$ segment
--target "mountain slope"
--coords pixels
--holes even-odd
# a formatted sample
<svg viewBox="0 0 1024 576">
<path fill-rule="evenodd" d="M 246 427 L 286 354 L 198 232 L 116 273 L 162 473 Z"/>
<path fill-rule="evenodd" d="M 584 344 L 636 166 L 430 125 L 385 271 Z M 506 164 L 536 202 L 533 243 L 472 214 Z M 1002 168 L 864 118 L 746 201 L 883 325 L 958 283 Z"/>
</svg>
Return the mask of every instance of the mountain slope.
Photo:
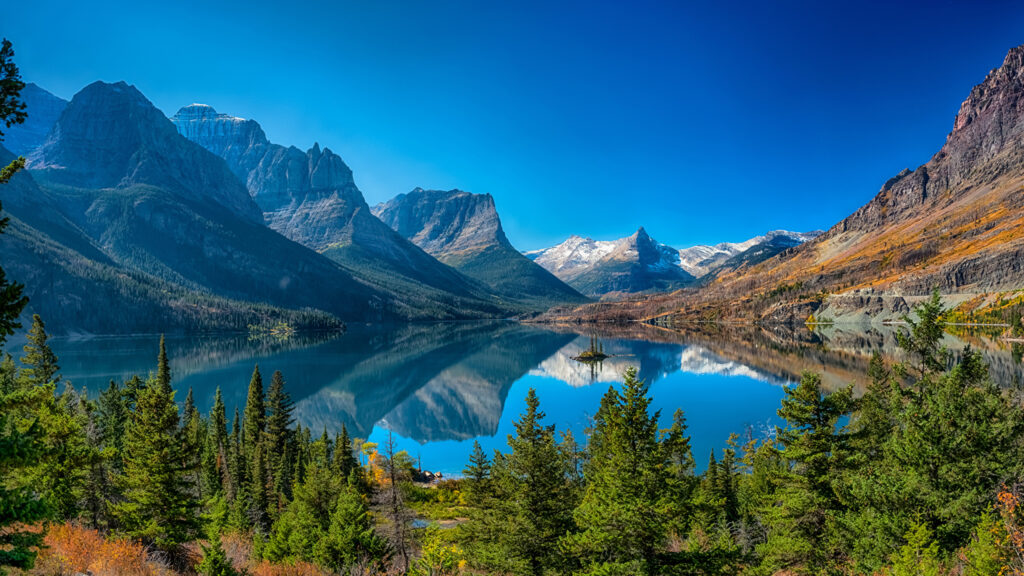
<svg viewBox="0 0 1024 576">
<path fill-rule="evenodd" d="M 417 189 L 372 208 L 373 212 L 380 220 L 436 258 L 464 274 L 481 282 L 504 298 L 536 310 L 544 309 L 555 303 L 581 302 L 585 300 L 578 292 L 518 252 L 505 237 L 492 197 L 488 194 L 473 194 L 458 190 L 442 191 Z"/>
<path fill-rule="evenodd" d="M 245 182 L 249 193 L 258 205 L 268 226 L 295 241 L 320 252 L 344 266 L 366 282 L 390 294 L 407 316 L 472 317 L 502 315 L 510 311 L 495 300 L 487 288 L 439 262 L 376 218 L 354 182 L 352 172 L 339 156 L 317 144 L 307 152 L 270 143 L 257 122 L 217 113 L 211 106 L 194 104 L 181 109 L 170 119 L 182 135 L 224 159 L 234 174 Z"/>
<path fill-rule="evenodd" d="M 1024 45 L 1010 50 L 1001 66 L 991 71 L 963 102 L 944 145 L 928 162 L 912 171 L 907 169 L 886 182 L 872 200 L 817 238 L 760 263 L 726 273 L 701 290 L 650 298 L 642 305 L 580 309 L 569 315 L 578 318 L 624 317 L 643 318 L 659 315 L 666 309 L 683 318 L 726 318 L 802 322 L 812 313 L 818 318 L 896 318 L 914 300 L 937 288 L 946 295 L 982 295 L 1021 289 L 1024 284 L 1024 89 Z"/>
<path fill-rule="evenodd" d="M 544 250 L 529 253 L 536 263 L 544 267 L 581 292 L 593 296 L 601 296 L 610 294 L 673 290 L 691 284 L 695 277 L 680 266 L 678 251 L 651 238 L 642 227 L 631 236 L 614 241 L 596 241 L 573 236 L 560 245 Z"/>
<path fill-rule="evenodd" d="M 4 134 L 3 146 L 16 156 L 26 154 L 42 144 L 66 106 L 68 102 L 43 89 L 34 83 L 27 83 L 21 93 L 21 98 L 26 106 L 25 110 L 27 117 L 23 124 L 16 124 L 4 129 Z"/>
<path fill-rule="evenodd" d="M 50 332 L 134 333 L 172 331 L 244 330 L 247 325 L 281 321 L 303 328 L 336 328 L 340 325 L 333 316 L 321 312 L 289 310 L 223 298 L 176 284 L 119 264 L 105 253 L 104 249 L 62 213 L 61 208 L 35 181 L 29 171 L 21 171 L 8 183 L 0 186 L 0 199 L 10 223 L 0 243 L 0 259 L 9 277 L 23 283 L 30 302 L 24 313 L 23 324 L 29 323 L 32 312 L 42 315 Z M 0 146 L 0 162 L 9 162 L 14 156 Z"/>
<path fill-rule="evenodd" d="M 264 226 L 258 208 L 221 159 L 178 135 L 173 125 L 134 88 L 125 84 L 94 83 L 76 94 L 61 115 L 43 144 L 29 155 L 29 167 L 40 201 L 45 201 L 59 227 L 39 225 L 46 236 L 58 244 L 111 267 L 111 272 L 153 280 L 180 292 L 286 308 L 318 308 L 344 318 L 370 318 L 392 313 L 386 298 L 357 281 L 341 267 L 322 256 L 283 237 Z M 15 203 L 10 204 L 11 214 L 26 223 L 35 216 Z M 89 304 L 104 308 L 126 304 L 118 299 L 106 301 L 88 295 Z M 99 330 L 91 317 L 82 324 L 70 323 L 64 329 Z M 61 293 L 51 293 L 48 298 L 61 298 Z"/>
</svg>

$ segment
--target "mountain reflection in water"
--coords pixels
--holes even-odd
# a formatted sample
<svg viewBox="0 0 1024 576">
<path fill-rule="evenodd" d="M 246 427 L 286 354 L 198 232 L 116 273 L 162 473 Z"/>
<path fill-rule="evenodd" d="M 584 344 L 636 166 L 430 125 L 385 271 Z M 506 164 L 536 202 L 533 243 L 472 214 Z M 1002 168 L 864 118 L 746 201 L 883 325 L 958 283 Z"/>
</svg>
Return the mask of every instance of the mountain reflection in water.
<svg viewBox="0 0 1024 576">
<path fill-rule="evenodd" d="M 899 360 L 892 327 L 831 327 L 814 333 L 802 327 L 766 329 L 752 326 L 696 325 L 670 330 L 641 325 L 595 328 L 538 326 L 511 322 L 481 322 L 375 326 L 351 325 L 345 334 L 298 334 L 286 339 L 251 339 L 245 335 L 168 336 L 167 343 L 178 401 L 191 386 L 197 405 L 206 412 L 212 404 L 216 387 L 221 387 L 229 412 L 244 406 L 250 374 L 257 363 L 267 384 L 273 371 L 282 370 L 295 406 L 294 418 L 318 436 L 324 429 L 334 435 L 344 424 L 353 436 L 380 441 L 389 430 L 398 437 L 400 447 L 423 459 L 424 466 L 450 473 L 460 471 L 475 439 L 488 450 L 504 448 L 529 386 L 537 389 L 548 422 L 581 438 L 608 385 L 619 385 L 624 368 L 634 365 L 649 387 L 666 426 L 677 407 L 686 412 L 699 469 L 713 447 L 720 450 L 731 432 L 765 434 L 779 421 L 775 413 L 785 384 L 797 380 L 805 369 L 822 373 L 826 387 L 863 386 L 870 355 L 877 350 L 891 362 Z M 112 379 L 122 381 L 137 373 L 144 376 L 154 369 L 159 336 L 52 339 L 65 379 L 96 394 Z M 947 335 L 945 345 L 955 352 L 970 344 L 985 355 L 994 381 L 1008 387 L 1024 380 L 1019 350 L 1004 342 Z M 596 336 L 610 358 L 591 366 L 571 359 L 590 345 L 590 336 Z M 11 342 L 7 350 L 18 353 L 21 345 Z"/>
</svg>

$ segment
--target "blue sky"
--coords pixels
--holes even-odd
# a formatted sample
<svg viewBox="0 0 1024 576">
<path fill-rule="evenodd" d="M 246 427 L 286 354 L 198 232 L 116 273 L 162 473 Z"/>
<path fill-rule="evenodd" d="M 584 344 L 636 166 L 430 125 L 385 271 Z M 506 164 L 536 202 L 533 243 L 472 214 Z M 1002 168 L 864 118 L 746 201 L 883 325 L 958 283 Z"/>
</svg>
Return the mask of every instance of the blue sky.
<svg viewBox="0 0 1024 576">
<path fill-rule="evenodd" d="M 1012 1 L 940 2 L 612 2 L 346 1 L 75 2 L 35 0 L 6 7 L 0 34 L 13 41 L 23 77 L 67 98 L 95 79 L 133 83 L 168 115 L 190 102 L 208 103 L 222 112 L 259 120 L 272 141 L 308 148 L 316 141 L 343 155 L 371 205 L 414 187 L 457 188 L 494 195 L 509 238 L 522 250 L 548 246 L 574 233 L 606 240 L 627 235 L 642 225 L 658 240 L 678 246 L 742 239 L 775 228 L 802 230 L 829 227 L 871 198 L 885 180 L 901 169 L 924 163 L 942 144 L 961 101 L 1012 46 L 1024 43 L 1024 7 Z"/>
</svg>

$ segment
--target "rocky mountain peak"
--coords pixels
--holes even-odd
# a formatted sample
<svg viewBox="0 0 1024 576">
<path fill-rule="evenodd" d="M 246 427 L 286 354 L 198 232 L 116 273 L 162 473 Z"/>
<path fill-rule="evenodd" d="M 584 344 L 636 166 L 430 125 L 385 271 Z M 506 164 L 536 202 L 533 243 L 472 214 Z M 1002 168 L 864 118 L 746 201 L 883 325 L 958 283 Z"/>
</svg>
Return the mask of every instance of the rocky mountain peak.
<svg viewBox="0 0 1024 576">
<path fill-rule="evenodd" d="M 248 220 L 261 220 L 260 212 L 240 182 L 232 175 L 224 161 L 180 136 L 172 123 L 136 88 L 122 81 L 116 83 L 94 82 L 77 93 L 63 111 L 44 143 L 27 157 L 30 169 L 46 171 L 48 177 L 73 186 L 88 188 L 113 188 L 144 184 L 166 189 L 200 202 L 212 200 Z"/>
<path fill-rule="evenodd" d="M 852 231 L 869 232 L 884 226 L 914 218 L 937 203 L 953 201 L 977 185 L 994 181 L 1008 174 L 1016 174 L 1024 160 L 1024 45 L 1010 50 L 1000 67 L 993 69 L 980 84 L 973 87 L 969 95 L 962 103 L 943 147 L 925 164 L 912 171 L 905 170 L 885 183 L 875 198 L 823 235 L 823 239 Z"/>
<path fill-rule="evenodd" d="M 475 194 L 456 189 L 445 191 L 416 189 L 373 208 L 373 213 L 398 232 L 431 254 L 479 248 L 495 244 L 511 248 L 502 228 L 492 196 L 488 194 Z"/>
</svg>

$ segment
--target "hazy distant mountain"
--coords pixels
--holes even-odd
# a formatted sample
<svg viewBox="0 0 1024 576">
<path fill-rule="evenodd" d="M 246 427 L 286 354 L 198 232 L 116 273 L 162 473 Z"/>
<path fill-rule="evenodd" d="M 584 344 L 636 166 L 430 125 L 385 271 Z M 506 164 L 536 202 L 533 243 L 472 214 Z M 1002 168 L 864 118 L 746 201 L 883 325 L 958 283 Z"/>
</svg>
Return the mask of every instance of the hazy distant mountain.
<svg viewBox="0 0 1024 576">
<path fill-rule="evenodd" d="M 22 124 L 16 124 L 2 129 L 4 134 L 3 146 L 16 156 L 27 154 L 42 144 L 66 106 L 67 101 L 52 94 L 33 83 L 27 83 L 19 96 L 26 105 L 25 111 L 28 116 Z"/>
<path fill-rule="evenodd" d="M 221 159 L 180 136 L 165 116 L 131 85 L 96 82 L 83 89 L 69 102 L 42 145 L 29 155 L 29 170 L 17 185 L 0 187 L 5 211 L 18 220 L 18 232 L 5 239 L 5 250 L 16 236 L 24 255 L 13 258 L 11 276 L 25 282 L 35 310 L 44 311 L 55 329 L 103 332 L 139 329 L 141 322 L 150 329 L 201 326 L 242 328 L 271 307 L 320 309 L 343 318 L 378 318 L 391 312 L 387 297 L 356 281 L 339 265 L 265 227 L 257 205 Z M 177 308 L 122 322 L 122 314 L 130 310 L 154 310 L 167 304 Z"/>
<path fill-rule="evenodd" d="M 801 233 L 775 231 L 737 243 L 723 243 L 713 246 L 696 246 L 679 250 L 653 240 L 641 227 L 634 235 L 614 241 L 599 241 L 574 235 L 561 244 L 550 248 L 527 252 L 526 256 L 586 294 L 599 295 L 615 292 L 639 292 L 668 291 L 694 284 L 695 280 L 723 271 L 763 260 L 816 236 L 819 232 Z"/>
<path fill-rule="evenodd" d="M 502 297 L 540 310 L 557 303 L 580 302 L 586 300 L 578 292 L 518 252 L 506 238 L 492 197 L 488 194 L 474 194 L 458 190 L 442 191 L 417 189 L 374 207 L 373 213 L 399 234 L 408 239 L 442 262 L 485 284 Z"/>
<path fill-rule="evenodd" d="M 376 218 L 371 212 L 353 178 L 352 172 L 339 156 L 317 144 L 305 152 L 269 142 L 257 122 L 217 113 L 211 106 L 195 104 L 180 109 L 171 120 L 183 136 L 225 159 L 233 173 L 246 183 L 249 193 L 259 206 L 268 225 L 287 237 L 320 252 L 349 269 L 353 274 L 389 294 L 408 318 L 499 316 L 511 311 L 495 300 L 487 288 L 439 262 Z"/>
</svg>

